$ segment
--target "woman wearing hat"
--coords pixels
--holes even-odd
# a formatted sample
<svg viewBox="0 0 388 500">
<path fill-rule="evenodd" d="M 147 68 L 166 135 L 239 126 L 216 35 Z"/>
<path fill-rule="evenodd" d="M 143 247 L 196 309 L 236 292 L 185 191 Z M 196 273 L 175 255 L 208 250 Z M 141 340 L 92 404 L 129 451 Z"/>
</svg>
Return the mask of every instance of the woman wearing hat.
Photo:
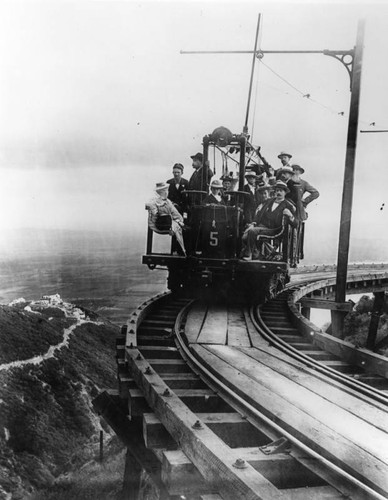
<svg viewBox="0 0 388 500">
<path fill-rule="evenodd" d="M 148 222 L 148 226 L 155 232 L 161 234 L 169 234 L 176 237 L 176 239 L 180 246 L 184 255 L 186 255 L 185 245 L 183 239 L 182 229 L 184 225 L 183 217 L 174 206 L 172 202 L 167 198 L 168 192 L 169 184 L 161 182 L 156 184 L 155 191 L 157 196 L 151 200 L 145 205 L 149 213 Z"/>
<path fill-rule="evenodd" d="M 252 222 L 243 235 L 243 240 L 244 246 L 241 257 L 245 260 L 260 259 L 264 257 L 260 252 L 258 248 L 259 238 L 262 235 L 274 237 L 282 231 L 283 217 L 287 218 L 289 224 L 296 228 L 298 221 L 295 217 L 295 208 L 291 202 L 285 199 L 285 196 L 289 191 L 286 184 L 278 180 L 274 186 L 275 197 L 270 199 L 263 204 L 262 208 L 257 211 Z"/>
<path fill-rule="evenodd" d="M 223 185 L 222 181 L 217 179 L 213 179 L 210 184 L 210 194 L 207 195 L 204 199 L 202 203 L 202 205 L 225 205 L 224 198 L 223 200 L 222 193 Z"/>
</svg>

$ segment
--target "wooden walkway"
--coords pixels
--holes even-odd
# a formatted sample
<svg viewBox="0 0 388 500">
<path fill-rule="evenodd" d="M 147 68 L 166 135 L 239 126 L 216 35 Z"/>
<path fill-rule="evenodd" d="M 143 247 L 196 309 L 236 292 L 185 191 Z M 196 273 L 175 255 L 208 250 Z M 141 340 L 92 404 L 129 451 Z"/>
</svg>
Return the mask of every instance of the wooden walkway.
<svg viewBox="0 0 388 500">
<path fill-rule="evenodd" d="M 188 313 L 185 329 L 185 335 L 192 351 L 212 373 L 227 386 L 302 442 L 383 495 L 388 491 L 388 423 L 386 407 L 354 393 L 350 389 L 345 391 L 335 382 L 281 353 L 264 341 L 253 326 L 247 309 L 232 307 L 225 312 L 225 308 L 211 307 L 196 304 Z"/>
</svg>

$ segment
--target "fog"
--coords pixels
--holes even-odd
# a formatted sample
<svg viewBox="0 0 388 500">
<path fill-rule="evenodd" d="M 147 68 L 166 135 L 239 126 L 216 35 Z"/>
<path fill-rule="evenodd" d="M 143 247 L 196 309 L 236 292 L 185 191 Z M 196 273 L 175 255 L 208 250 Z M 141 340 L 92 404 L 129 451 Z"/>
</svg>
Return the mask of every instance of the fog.
<svg viewBox="0 0 388 500">
<path fill-rule="evenodd" d="M 262 14 L 261 47 L 264 50 L 344 50 L 354 48 L 359 19 L 366 19 L 359 130 L 388 129 L 387 66 L 384 64 L 388 43 L 388 3 L 272 2 L 148 2 L 78 1 L 78 2 L 2 2 L 0 5 L 0 250 L 7 255 L 16 248 L 29 248 L 20 242 L 34 233 L 35 246 L 58 230 L 66 241 L 65 230 L 96 231 L 104 235 L 115 233 L 130 237 L 133 250 L 141 249 L 146 232 L 146 213 L 143 205 L 152 194 L 156 182 L 169 178 L 172 166 L 177 161 L 185 166 L 184 177 L 189 178 L 192 172 L 190 155 L 201 150 L 202 137 L 222 124 L 236 133 L 243 131 L 251 66 L 251 55 L 183 55 L 180 50 L 252 50 L 259 12 Z M 322 195 L 310 205 L 306 232 L 306 256 L 310 261 L 333 261 L 336 257 L 350 96 L 349 77 L 342 63 L 323 55 L 264 55 L 263 64 L 256 64 L 249 128 L 253 144 L 262 147 L 262 153 L 276 168 L 280 150 L 289 150 L 306 171 L 304 176 Z M 359 133 L 352 219 L 351 260 L 387 259 L 387 135 L 383 133 Z M 26 233 L 26 228 L 45 232 Z"/>
</svg>

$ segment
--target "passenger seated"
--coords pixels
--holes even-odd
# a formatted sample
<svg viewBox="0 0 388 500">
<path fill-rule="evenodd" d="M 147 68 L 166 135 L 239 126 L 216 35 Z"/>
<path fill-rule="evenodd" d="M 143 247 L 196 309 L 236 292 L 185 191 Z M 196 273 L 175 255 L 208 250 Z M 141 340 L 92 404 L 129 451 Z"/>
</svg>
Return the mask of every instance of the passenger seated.
<svg viewBox="0 0 388 500">
<path fill-rule="evenodd" d="M 258 247 L 258 243 L 260 243 L 260 236 L 271 236 L 274 238 L 281 235 L 283 222 L 283 217 L 286 217 L 289 224 L 294 227 L 297 227 L 298 221 L 295 216 L 295 208 L 291 202 L 285 199 L 285 195 L 289 191 L 286 184 L 281 181 L 277 181 L 274 187 L 275 193 L 274 197 L 264 202 L 263 206 L 256 211 L 253 222 L 248 227 L 245 231 L 242 238 L 243 248 L 241 256 L 243 260 L 258 260 L 266 258 L 261 253 Z"/>
<path fill-rule="evenodd" d="M 155 191 L 157 196 L 151 200 L 146 204 L 146 208 L 149 212 L 148 225 L 154 232 L 161 234 L 169 234 L 175 237 L 184 255 L 186 255 L 185 245 L 184 245 L 182 229 L 184 226 L 183 217 L 174 206 L 172 202 L 167 198 L 168 192 L 169 184 L 161 182 L 156 184 Z"/>
<path fill-rule="evenodd" d="M 211 181 L 210 185 L 210 189 L 211 193 L 207 195 L 204 199 L 202 203 L 202 205 L 225 205 L 225 203 L 222 196 L 222 191 L 223 185 L 221 181 L 222 180 L 215 179 Z"/>
</svg>

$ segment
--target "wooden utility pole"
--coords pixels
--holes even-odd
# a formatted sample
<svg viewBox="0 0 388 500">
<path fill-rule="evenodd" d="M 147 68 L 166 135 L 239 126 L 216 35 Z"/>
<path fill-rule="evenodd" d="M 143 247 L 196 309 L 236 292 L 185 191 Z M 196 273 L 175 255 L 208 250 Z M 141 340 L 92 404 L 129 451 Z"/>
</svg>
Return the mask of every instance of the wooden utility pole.
<svg viewBox="0 0 388 500">
<path fill-rule="evenodd" d="M 355 161 L 358 127 L 361 75 L 365 26 L 365 21 L 361 20 L 358 25 L 356 46 L 350 74 L 351 78 L 351 95 L 345 165 L 341 214 L 338 250 L 336 284 L 335 302 L 344 303 L 346 299 L 346 290 L 349 249 L 353 195 Z M 331 311 L 332 327 L 332 332 L 335 337 L 343 338 L 344 318 L 346 314 L 340 311 Z"/>
</svg>

